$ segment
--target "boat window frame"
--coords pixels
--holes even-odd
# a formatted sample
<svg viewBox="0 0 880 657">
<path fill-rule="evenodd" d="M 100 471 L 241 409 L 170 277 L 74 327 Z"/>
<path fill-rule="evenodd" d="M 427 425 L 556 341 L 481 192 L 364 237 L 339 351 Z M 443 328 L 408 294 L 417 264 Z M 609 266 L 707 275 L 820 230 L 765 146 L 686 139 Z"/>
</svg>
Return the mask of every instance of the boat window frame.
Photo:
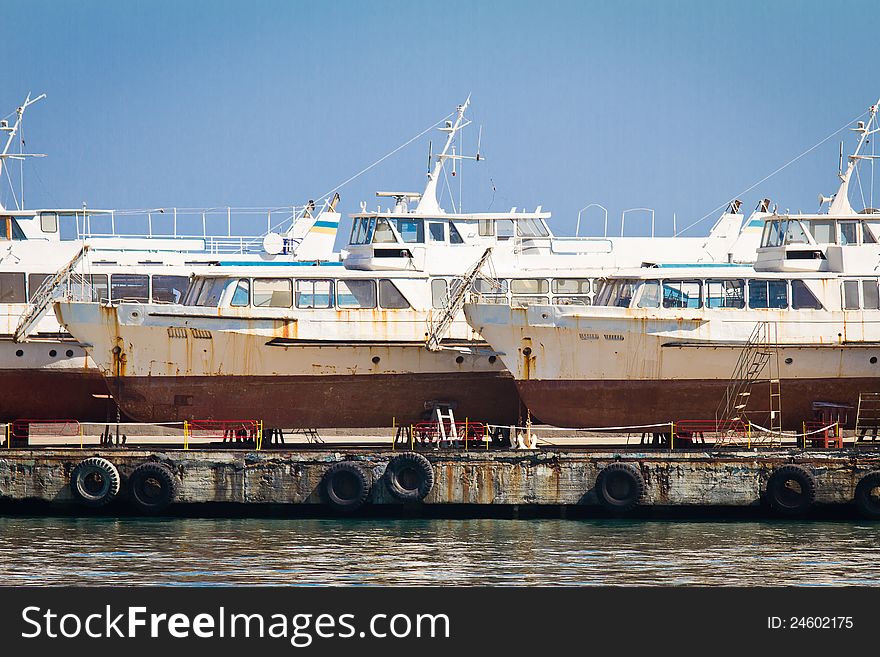
<svg viewBox="0 0 880 657">
<path fill-rule="evenodd" d="M 294 304 L 297 309 L 318 310 L 331 309 L 335 307 L 335 283 L 334 279 L 322 278 L 297 278 L 294 285 Z M 314 286 L 318 283 L 325 283 L 329 284 L 327 305 L 304 305 L 300 302 L 304 294 L 310 294 L 313 300 L 318 296 Z M 312 288 L 310 292 L 305 292 L 300 289 L 300 283 L 307 284 L 311 284 Z"/>
<path fill-rule="evenodd" d="M 254 308 L 291 308 L 293 301 L 293 283 L 291 278 L 287 277 L 254 277 L 251 283 L 251 303 Z M 288 304 L 284 305 L 277 305 L 272 303 L 275 298 L 276 293 L 281 292 L 283 296 L 284 290 L 278 290 L 272 289 L 268 297 L 269 303 L 257 303 L 258 291 L 258 287 L 270 283 L 287 283 Z M 263 292 L 258 293 L 263 295 Z"/>
<path fill-rule="evenodd" d="M 355 278 L 351 279 L 335 279 L 336 307 L 342 310 L 355 310 L 368 309 L 370 310 L 378 308 L 378 299 L 376 279 L 360 279 Z M 357 284 L 365 283 L 370 284 L 371 288 L 372 305 L 343 305 L 342 300 L 341 286 L 346 286 L 350 292 L 350 287 L 352 283 Z M 360 302 L 360 300 L 358 296 L 349 292 L 349 296 L 353 297 Z"/>
<path fill-rule="evenodd" d="M 746 279 L 742 278 L 710 278 L 705 280 L 704 295 L 704 306 L 706 309 L 735 310 L 741 310 L 746 308 L 746 300 L 747 290 Z M 726 300 L 733 299 L 737 297 L 725 294 L 728 290 L 722 287 L 722 296 L 716 297 L 726 302 L 722 305 L 712 305 L 711 302 L 710 290 L 712 285 L 730 283 L 739 283 L 739 288 L 741 292 L 740 301 L 740 305 L 727 305 Z"/>
</svg>

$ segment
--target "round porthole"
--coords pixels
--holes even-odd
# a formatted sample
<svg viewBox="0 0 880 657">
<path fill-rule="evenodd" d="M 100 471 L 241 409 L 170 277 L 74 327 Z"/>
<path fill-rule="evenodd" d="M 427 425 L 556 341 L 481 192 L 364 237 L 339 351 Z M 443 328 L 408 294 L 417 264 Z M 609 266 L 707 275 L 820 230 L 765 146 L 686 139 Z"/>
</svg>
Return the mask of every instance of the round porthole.
<svg viewBox="0 0 880 657">
<path fill-rule="evenodd" d="M 493 355 L 491 356 L 489 356 L 488 361 L 493 364 L 497 361 L 497 357 Z"/>
<path fill-rule="evenodd" d="M 73 350 L 68 349 L 66 352 L 66 355 L 68 358 L 73 357 L 74 353 Z"/>
<path fill-rule="evenodd" d="M 131 318 L 135 318 L 139 317 L 139 312 L 135 311 L 131 312 Z"/>
<path fill-rule="evenodd" d="M 15 352 L 15 353 L 17 357 L 22 357 L 23 355 L 23 350 L 19 349 Z"/>
<path fill-rule="evenodd" d="M 463 363 L 464 361 L 464 357 L 460 355 L 456 357 L 455 362 L 459 364 Z"/>
<path fill-rule="evenodd" d="M 876 364 L 878 360 L 876 356 L 872 356 L 869 360 L 870 363 L 872 364 Z"/>
<path fill-rule="evenodd" d="M 53 349 L 49 351 L 49 356 L 53 358 L 56 357 L 57 353 L 57 351 Z"/>
<path fill-rule="evenodd" d="M 785 359 L 785 364 L 789 365 L 793 363 L 793 359 L 790 357 Z"/>
<path fill-rule="evenodd" d="M 379 356 L 375 356 L 371 359 L 374 364 L 378 364 L 380 362 L 380 358 Z"/>
</svg>

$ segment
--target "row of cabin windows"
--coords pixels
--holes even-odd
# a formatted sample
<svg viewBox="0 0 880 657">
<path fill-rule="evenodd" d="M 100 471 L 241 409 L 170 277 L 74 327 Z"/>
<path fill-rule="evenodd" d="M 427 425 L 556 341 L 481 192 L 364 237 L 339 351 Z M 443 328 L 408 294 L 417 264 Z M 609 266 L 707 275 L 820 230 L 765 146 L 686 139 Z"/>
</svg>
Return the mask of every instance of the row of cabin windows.
<svg viewBox="0 0 880 657">
<path fill-rule="evenodd" d="M 481 302 L 486 303 L 511 304 L 515 305 L 548 304 L 552 298 L 548 295 L 552 292 L 553 303 L 560 305 L 591 305 L 594 294 L 598 289 L 599 282 L 593 279 L 496 279 L 483 278 L 475 280 L 471 290 L 480 295 Z M 459 289 L 461 279 L 448 280 L 440 278 L 431 280 L 432 304 L 433 308 L 442 308 L 446 306 L 450 297 Z"/>
<path fill-rule="evenodd" d="M 226 294 L 226 304 L 233 307 L 295 308 L 308 309 L 371 309 L 379 307 L 386 309 L 406 309 L 412 307 L 393 282 L 387 279 L 373 280 L 290 279 L 284 278 L 247 278 L 235 279 L 210 277 L 195 280 L 184 303 L 191 306 L 218 307 Z"/>
<path fill-rule="evenodd" d="M 95 301 L 120 300 L 161 303 L 179 303 L 187 291 L 190 277 L 167 275 L 115 274 L 109 275 L 105 274 L 83 275 L 78 282 L 72 285 L 72 292 L 75 298 Z M 33 298 L 40 286 L 54 274 L 29 274 L 26 279 L 23 272 L 13 273 L 0 273 L 0 303 L 24 303 Z"/>
<path fill-rule="evenodd" d="M 376 243 L 425 243 L 426 234 L 430 243 L 439 243 L 462 244 L 463 239 L 453 223 L 449 221 L 400 218 L 391 217 L 383 218 L 374 218 L 358 218 L 354 220 L 350 237 L 350 243 L 354 245 Z"/>
<path fill-rule="evenodd" d="M 748 307 L 752 309 L 823 309 L 822 304 L 802 280 L 767 279 L 763 280 L 728 279 L 706 280 L 633 280 L 622 279 L 611 281 L 603 288 L 596 301 L 596 305 L 607 306 L 649 308 L 723 308 L 742 309 Z"/>
<path fill-rule="evenodd" d="M 867 221 L 851 220 L 804 220 L 788 219 L 790 220 L 770 221 L 765 223 L 761 244 L 762 247 L 773 247 L 791 244 L 808 244 L 809 240 L 806 231 L 810 232 L 816 244 L 838 244 L 843 245 L 866 244 L 877 244 L 877 239 Z"/>
<path fill-rule="evenodd" d="M 872 279 L 848 280 L 843 280 L 842 299 L 844 310 L 876 310 L 880 309 L 880 289 L 878 289 L 878 279 Z"/>
</svg>

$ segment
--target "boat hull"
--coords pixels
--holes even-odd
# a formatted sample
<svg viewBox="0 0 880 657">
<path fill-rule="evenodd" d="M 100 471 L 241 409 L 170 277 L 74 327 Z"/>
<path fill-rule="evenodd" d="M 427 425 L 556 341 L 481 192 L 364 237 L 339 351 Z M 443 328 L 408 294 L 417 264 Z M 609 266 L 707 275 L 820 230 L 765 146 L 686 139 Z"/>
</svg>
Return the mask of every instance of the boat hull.
<svg viewBox="0 0 880 657">
<path fill-rule="evenodd" d="M 429 419 L 431 401 L 451 404 L 457 419 L 502 424 L 514 424 L 519 417 L 520 401 L 513 378 L 504 371 L 488 372 L 380 375 L 300 376 L 136 376 L 108 377 L 108 382 L 123 411 L 137 421 L 158 422 L 189 420 L 229 420 L 260 419 L 268 426 L 287 428 L 358 427 L 389 427 L 393 424 L 405 425 Z"/>
<path fill-rule="evenodd" d="M 525 380 L 516 382 L 524 404 L 543 422 L 564 427 L 627 427 L 685 420 L 714 420 L 719 403 L 724 397 L 728 382 L 717 379 L 688 379 L 684 380 Z M 854 426 L 860 392 L 879 390 L 877 378 L 816 379 L 784 379 L 781 383 L 781 414 L 784 429 L 802 431 L 802 422 L 814 420 L 813 401 L 822 401 L 851 406 L 851 410 L 844 412 L 847 429 Z M 754 424 L 769 427 L 769 384 L 765 381 L 752 384 L 748 417 Z"/>
<path fill-rule="evenodd" d="M 35 369 L 0 369 L 0 421 L 9 422 L 20 419 L 47 420 L 67 419 L 88 422 L 103 422 L 116 419 L 116 408 L 105 381 L 97 369 L 62 369 L 39 368 Z"/>
</svg>

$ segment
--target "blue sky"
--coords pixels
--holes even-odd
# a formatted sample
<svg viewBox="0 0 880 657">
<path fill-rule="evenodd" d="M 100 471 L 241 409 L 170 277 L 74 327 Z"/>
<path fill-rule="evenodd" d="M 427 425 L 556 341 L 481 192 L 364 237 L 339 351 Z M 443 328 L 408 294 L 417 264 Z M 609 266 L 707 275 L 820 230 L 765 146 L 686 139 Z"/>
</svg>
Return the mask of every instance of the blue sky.
<svg viewBox="0 0 880 657">
<path fill-rule="evenodd" d="M 614 229 L 624 208 L 654 207 L 658 234 L 670 233 L 674 211 L 680 228 L 710 211 L 866 110 L 880 93 L 868 48 L 880 10 L 877 2 L 713 2 L 709 1 L 523 2 L 423 2 L 173 1 L 137 2 L 2 0 L 0 116 L 14 110 L 28 92 L 49 94 L 26 115 L 27 150 L 50 155 L 25 165 L 27 206 L 159 207 L 290 205 L 320 195 L 447 114 L 471 92 L 475 125 L 483 125 L 483 164 L 466 166 L 462 179 L 465 209 L 476 211 L 541 206 L 553 212 L 556 234 L 572 234 L 578 210 L 590 202 L 606 205 Z M 815 211 L 817 194 L 836 190 L 838 136 L 742 198 L 749 209 L 767 195 L 785 208 Z M 422 190 L 427 149 L 427 136 L 341 190 L 343 213 L 356 211 L 362 199 L 375 206 L 375 190 Z M 626 219 L 634 234 L 647 223 L 635 213 Z M 464 135 L 464 150 L 473 149 L 477 129 Z M 594 209 L 584 218 L 597 228 L 602 214 Z M 4 181 L 2 201 L 11 205 Z M 704 235 L 709 220 L 693 231 Z"/>
</svg>

